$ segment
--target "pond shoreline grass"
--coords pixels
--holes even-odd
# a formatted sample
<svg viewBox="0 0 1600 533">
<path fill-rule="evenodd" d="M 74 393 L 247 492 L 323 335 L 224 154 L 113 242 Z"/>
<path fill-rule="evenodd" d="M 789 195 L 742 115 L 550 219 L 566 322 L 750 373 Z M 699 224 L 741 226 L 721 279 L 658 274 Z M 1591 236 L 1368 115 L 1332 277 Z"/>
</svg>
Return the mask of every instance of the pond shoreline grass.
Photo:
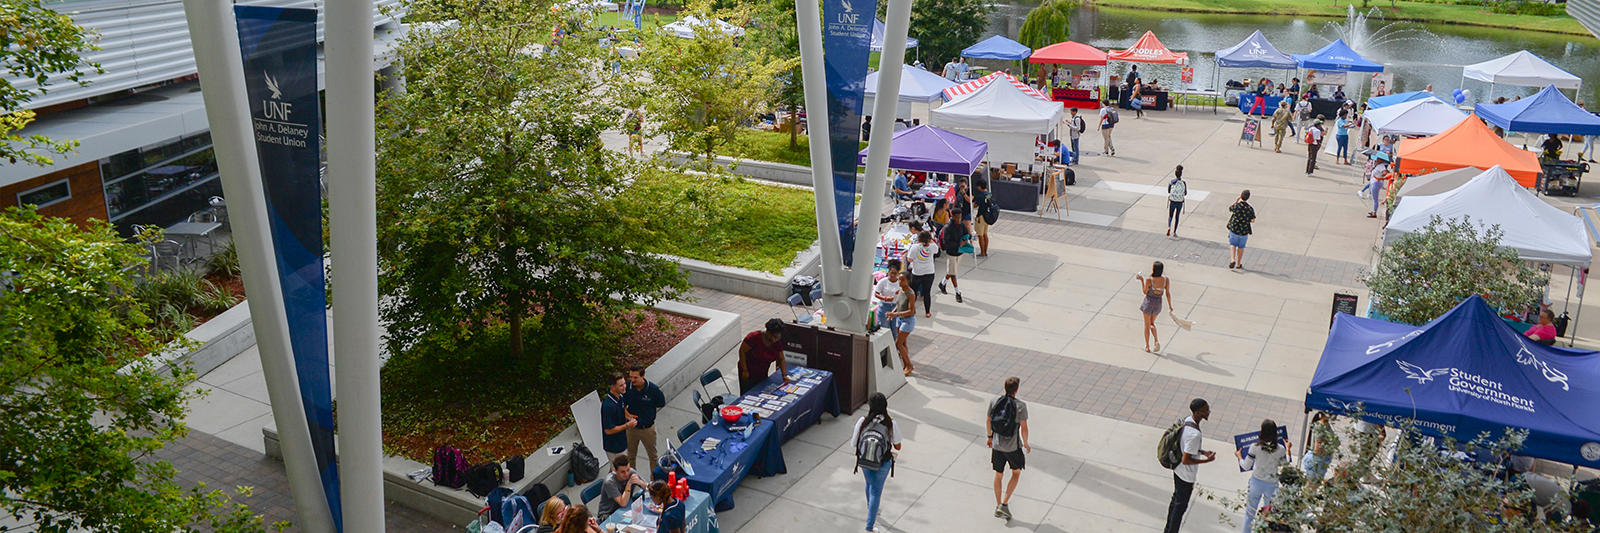
<svg viewBox="0 0 1600 533">
<path fill-rule="evenodd" d="M 1395 2 L 1397 8 L 1390 8 L 1387 0 L 1373 0 L 1370 5 L 1384 11 L 1385 20 L 1474 26 L 1542 32 L 1594 38 L 1577 20 L 1569 16 L 1544 16 L 1503 14 L 1489 12 L 1480 6 L 1401 1 Z M 1309 16 L 1336 18 L 1346 18 L 1349 1 L 1340 3 L 1323 0 L 1094 0 L 1090 5 L 1107 8 L 1150 10 L 1189 13 L 1253 15 Z"/>
</svg>

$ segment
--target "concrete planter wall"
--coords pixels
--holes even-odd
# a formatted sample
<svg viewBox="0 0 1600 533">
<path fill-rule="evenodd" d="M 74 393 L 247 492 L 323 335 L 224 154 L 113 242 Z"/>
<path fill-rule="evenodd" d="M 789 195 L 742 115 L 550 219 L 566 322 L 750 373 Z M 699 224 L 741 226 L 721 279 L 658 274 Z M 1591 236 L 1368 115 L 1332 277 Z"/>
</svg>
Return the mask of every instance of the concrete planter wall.
<svg viewBox="0 0 1600 533">
<path fill-rule="evenodd" d="M 656 361 L 646 371 L 670 400 L 697 382 L 698 377 L 737 346 L 742 337 L 739 328 L 740 315 L 676 302 L 661 302 L 654 308 L 662 312 L 706 320 L 704 324 Z M 392 455 L 383 460 L 385 497 L 413 509 L 452 523 L 463 525 L 474 519 L 486 501 L 462 489 L 452 489 L 436 486 L 430 481 L 414 481 L 408 478 L 409 473 L 430 469 L 431 465 Z M 525 458 L 525 477 L 520 481 L 504 485 L 522 494 L 533 483 L 542 483 L 555 492 L 565 487 L 570 455 L 550 456 L 545 450 L 556 445 L 568 446 L 582 440 L 575 425 L 567 428 Z M 282 460 L 276 427 L 269 425 L 263 428 L 266 455 Z"/>
<path fill-rule="evenodd" d="M 679 264 L 680 269 L 688 273 L 690 283 L 697 286 L 777 302 L 787 302 L 789 284 L 796 276 L 805 275 L 820 278 L 820 245 L 814 241 L 811 247 L 798 253 L 794 262 L 779 275 L 736 267 L 720 265 L 698 260 L 673 256 L 666 256 Z"/>
<path fill-rule="evenodd" d="M 169 376 L 174 368 L 189 365 L 197 378 L 219 367 L 255 344 L 255 336 L 247 303 L 243 301 L 185 334 L 187 338 L 200 345 L 192 351 L 168 351 L 153 356 L 146 360 L 156 365 L 156 371 Z"/>
</svg>

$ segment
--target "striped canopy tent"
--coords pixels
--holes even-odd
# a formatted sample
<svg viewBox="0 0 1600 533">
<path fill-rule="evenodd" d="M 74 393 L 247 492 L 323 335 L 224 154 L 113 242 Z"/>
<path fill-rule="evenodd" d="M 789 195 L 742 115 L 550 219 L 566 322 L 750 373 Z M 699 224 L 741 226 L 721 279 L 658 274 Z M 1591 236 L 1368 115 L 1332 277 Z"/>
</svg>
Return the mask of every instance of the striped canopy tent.
<svg viewBox="0 0 1600 533">
<path fill-rule="evenodd" d="M 971 94 L 990 82 L 999 80 L 1003 82 L 1008 82 L 1015 86 L 1024 93 L 1028 95 L 1043 101 L 1052 101 L 1048 97 L 1014 77 L 1002 72 L 996 72 L 975 80 L 948 88 L 943 91 L 946 100 L 953 102 L 960 97 Z"/>
</svg>

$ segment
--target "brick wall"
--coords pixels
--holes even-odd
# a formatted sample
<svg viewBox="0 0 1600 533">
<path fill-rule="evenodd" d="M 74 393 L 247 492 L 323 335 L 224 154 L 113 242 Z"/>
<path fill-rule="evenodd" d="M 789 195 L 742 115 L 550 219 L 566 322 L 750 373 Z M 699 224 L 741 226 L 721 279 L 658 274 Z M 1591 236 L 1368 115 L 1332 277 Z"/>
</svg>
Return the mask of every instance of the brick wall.
<svg viewBox="0 0 1600 533">
<path fill-rule="evenodd" d="M 64 179 L 68 180 L 71 193 L 70 199 L 52 204 L 39 209 L 40 215 L 69 218 L 80 223 L 92 218 L 106 220 L 108 216 L 98 162 L 91 162 L 60 170 L 32 179 L 0 187 L 0 209 L 18 205 L 17 194 Z"/>
</svg>

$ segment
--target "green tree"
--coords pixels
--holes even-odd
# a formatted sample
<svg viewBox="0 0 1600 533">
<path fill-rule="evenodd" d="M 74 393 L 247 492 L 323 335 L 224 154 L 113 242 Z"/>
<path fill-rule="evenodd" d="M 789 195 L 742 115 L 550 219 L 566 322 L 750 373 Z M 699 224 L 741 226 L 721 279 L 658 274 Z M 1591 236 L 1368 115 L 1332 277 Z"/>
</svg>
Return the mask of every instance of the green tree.
<svg viewBox="0 0 1600 533">
<path fill-rule="evenodd" d="M 675 264 L 639 252 L 647 223 L 616 198 L 638 171 L 638 163 L 602 145 L 601 133 L 619 128 L 622 116 L 612 103 L 631 93 L 625 79 L 612 70 L 616 56 L 598 45 L 599 35 L 583 27 L 565 26 L 566 37 L 554 41 L 551 30 L 561 22 L 552 17 L 549 5 L 511 0 L 483 0 L 462 9 L 426 0 L 411 3 L 412 12 L 431 16 L 450 9 L 455 25 L 411 33 L 398 45 L 408 89 L 404 95 L 385 94 L 378 115 L 378 163 L 382 315 L 387 323 L 392 354 L 416 348 L 447 354 L 497 325 L 509 325 L 511 359 L 521 359 L 527 326 L 547 339 L 590 340 L 619 309 L 679 296 L 688 287 Z"/>
<path fill-rule="evenodd" d="M 1070 19 L 1072 12 L 1078 5 L 1077 0 L 1045 0 L 1040 6 L 1029 12 L 1019 31 L 1019 42 L 1031 48 L 1036 49 L 1069 40 L 1070 32 Z"/>
<path fill-rule="evenodd" d="M 135 298 L 131 266 L 141 264 L 140 245 L 125 243 L 105 221 L 90 220 L 82 228 L 68 219 L 42 217 L 29 208 L 0 210 L 0 382 L 0 498 L 0 511 L 16 520 L 37 522 L 36 530 L 51 533 L 88 530 L 114 532 L 263 531 L 262 519 L 221 491 L 206 492 L 203 485 L 186 489 L 174 481 L 176 472 L 170 464 L 150 457 L 168 442 L 184 436 L 187 394 L 182 388 L 194 375 L 182 368 L 170 375 L 157 372 L 143 357 L 165 347 L 161 339 L 174 332 L 153 330 L 143 303 Z"/>
<path fill-rule="evenodd" d="M 917 2 L 910 16 L 909 36 L 918 39 L 920 52 L 925 62 L 931 65 L 939 65 L 959 56 L 962 50 L 980 41 L 988 28 L 993 7 L 987 0 L 922 0 Z M 888 5 L 885 1 L 879 5 L 879 17 L 883 16 Z"/>
<path fill-rule="evenodd" d="M 10 75 L 31 81 L 34 87 L 20 87 L 0 78 L 0 158 L 15 164 L 19 161 L 34 165 L 47 166 L 53 162 L 48 153 L 65 154 L 76 148 L 78 142 L 71 140 L 54 140 L 42 135 L 19 135 L 14 133 L 34 121 L 36 114 L 23 107 L 37 95 L 46 93 L 50 84 L 62 80 L 83 84 L 84 70 L 103 72 L 98 65 L 84 63 L 79 54 L 84 51 L 95 49 L 92 42 L 97 36 L 75 24 L 70 16 L 44 7 L 43 0 L 0 0 L 0 68 Z"/>
<path fill-rule="evenodd" d="M 1447 439 L 1434 446 L 1411 424 L 1404 421 L 1392 461 L 1386 443 L 1377 434 L 1360 432 L 1352 426 L 1318 432 L 1327 449 L 1340 450 L 1326 479 L 1307 482 L 1300 465 L 1285 465 L 1280 474 L 1281 484 L 1269 511 L 1252 523 L 1253 531 L 1267 532 L 1267 522 L 1282 524 L 1296 531 L 1399 533 L 1439 532 L 1528 533 L 1589 532 L 1592 526 L 1575 522 L 1552 523 L 1533 519 L 1533 491 L 1517 476 L 1505 476 L 1499 471 L 1506 466 L 1456 459 L 1455 452 L 1472 451 L 1484 457 L 1504 457 L 1522 447 L 1527 432 L 1509 429 L 1498 439 L 1486 432 L 1467 444 Z M 1241 513 L 1242 498 L 1219 498 L 1224 507 Z"/>
<path fill-rule="evenodd" d="M 1383 250 L 1377 270 L 1363 275 L 1359 278 L 1371 289 L 1373 307 L 1395 322 L 1419 325 L 1438 317 L 1467 297 L 1476 294 L 1483 296 L 1493 308 L 1519 310 L 1537 302 L 1550 277 L 1521 260 L 1515 250 L 1499 246 L 1504 232 L 1496 225 L 1485 227 L 1465 216 L 1447 220 L 1436 216 L 1422 229 L 1402 236 Z"/>
<path fill-rule="evenodd" d="M 646 44 L 636 64 L 650 81 L 645 90 L 644 105 L 653 117 L 652 133 L 664 136 L 670 149 L 710 161 L 723 145 L 733 141 L 735 132 L 750 125 L 757 114 L 770 109 L 782 86 L 777 77 L 793 70 L 799 61 L 798 57 L 775 57 L 770 49 L 760 46 L 745 46 L 745 37 L 732 35 L 714 22 L 696 25 L 694 39 L 684 39 L 667 32 L 649 32 L 644 39 Z M 680 16 L 747 26 L 757 11 L 751 5 L 725 10 L 713 10 L 707 2 L 692 3 Z"/>
<path fill-rule="evenodd" d="M 766 50 L 769 56 L 781 58 L 800 58 L 795 2 L 791 0 L 765 0 L 756 7 L 753 27 L 751 31 L 754 41 Z M 789 110 L 790 148 L 798 147 L 797 111 L 804 106 L 803 78 L 799 61 L 794 61 L 790 66 L 774 77 L 780 85 L 775 101 Z"/>
</svg>

